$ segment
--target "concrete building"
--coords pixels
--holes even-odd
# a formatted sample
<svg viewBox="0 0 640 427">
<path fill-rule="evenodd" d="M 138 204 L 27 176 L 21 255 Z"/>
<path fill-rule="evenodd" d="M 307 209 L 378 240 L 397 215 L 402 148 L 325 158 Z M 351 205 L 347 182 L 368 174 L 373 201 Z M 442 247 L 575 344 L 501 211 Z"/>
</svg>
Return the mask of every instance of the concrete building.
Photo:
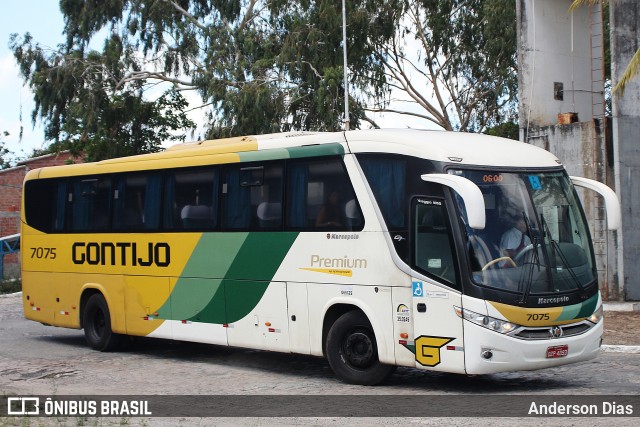
<svg viewBox="0 0 640 427">
<path fill-rule="evenodd" d="M 26 160 L 18 163 L 16 167 L 0 170 L 0 237 L 12 235 L 20 232 L 20 217 L 21 203 L 23 180 L 29 170 L 43 167 L 61 165 L 80 162 L 80 160 L 74 157 L 67 151 L 59 153 L 42 156 Z M 16 253 L 4 256 L 4 266 L 3 271 L 4 279 L 20 277 L 19 254 Z"/>
<path fill-rule="evenodd" d="M 639 130 L 640 98 L 638 78 L 622 97 L 613 95 L 613 119 L 607 118 L 605 113 L 604 78 L 603 10 L 601 5 L 583 7 L 573 12 L 568 11 L 572 0 L 517 0 L 520 104 L 519 126 L 521 140 L 549 150 L 560 158 L 571 175 L 579 175 L 605 183 L 615 190 L 622 203 L 623 227 L 619 232 L 606 231 L 604 200 L 590 192 L 580 192 L 594 238 L 597 264 L 603 297 L 609 300 L 640 300 L 640 280 L 629 280 L 638 276 L 640 263 L 633 262 L 640 254 L 640 225 L 634 215 L 638 215 L 640 200 L 637 189 L 632 189 L 633 177 L 640 177 L 638 146 L 633 137 L 633 126 Z M 634 0 L 618 0 L 611 3 L 611 41 L 614 85 L 640 42 L 639 23 L 639 5 Z"/>
<path fill-rule="evenodd" d="M 612 129 L 613 149 L 613 160 L 616 191 L 622 203 L 622 232 L 618 244 L 618 269 L 621 278 L 624 282 L 625 298 L 629 300 L 640 300 L 640 243 L 640 189 L 636 186 L 640 181 L 640 76 L 636 76 L 627 86 L 624 94 L 614 93 L 612 99 L 613 125 Z M 640 45 L 640 4 L 635 0 L 617 0 L 610 3 L 612 78 L 614 86 L 618 82 L 627 65 Z"/>
</svg>

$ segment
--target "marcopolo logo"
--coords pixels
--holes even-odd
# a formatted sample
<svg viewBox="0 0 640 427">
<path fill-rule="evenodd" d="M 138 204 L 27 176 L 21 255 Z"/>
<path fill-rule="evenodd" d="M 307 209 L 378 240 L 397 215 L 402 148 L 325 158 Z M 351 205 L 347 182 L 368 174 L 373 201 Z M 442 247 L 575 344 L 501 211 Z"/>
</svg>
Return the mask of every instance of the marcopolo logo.
<svg viewBox="0 0 640 427">
<path fill-rule="evenodd" d="M 565 303 L 569 301 L 571 299 L 567 296 L 563 296 L 561 297 L 556 297 L 546 298 L 542 297 L 538 298 L 538 304 L 552 304 Z"/>
<path fill-rule="evenodd" d="M 327 233 L 327 235 L 326 236 L 328 240 L 358 240 L 360 236 L 357 234 L 345 234 L 331 233 Z"/>
</svg>

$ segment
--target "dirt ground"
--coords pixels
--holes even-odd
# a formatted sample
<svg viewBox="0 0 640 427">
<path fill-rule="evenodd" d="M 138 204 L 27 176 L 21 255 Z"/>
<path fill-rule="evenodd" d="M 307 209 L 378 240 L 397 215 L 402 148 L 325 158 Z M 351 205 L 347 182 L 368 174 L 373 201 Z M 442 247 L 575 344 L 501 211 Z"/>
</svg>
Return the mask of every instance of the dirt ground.
<svg viewBox="0 0 640 427">
<path fill-rule="evenodd" d="M 606 311 L 604 314 L 604 344 L 615 345 L 627 345 L 640 346 L 640 312 L 612 312 Z"/>
</svg>

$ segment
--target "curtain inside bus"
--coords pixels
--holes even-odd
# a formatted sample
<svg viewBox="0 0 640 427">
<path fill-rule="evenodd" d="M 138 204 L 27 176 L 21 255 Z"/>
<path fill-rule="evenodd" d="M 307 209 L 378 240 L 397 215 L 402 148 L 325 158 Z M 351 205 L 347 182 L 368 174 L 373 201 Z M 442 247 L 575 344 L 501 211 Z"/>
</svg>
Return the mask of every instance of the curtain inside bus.
<svg viewBox="0 0 640 427">
<path fill-rule="evenodd" d="M 405 228 L 405 216 L 406 202 L 405 196 L 407 161 L 404 159 L 361 158 L 360 162 L 380 208 L 389 228 Z"/>
<path fill-rule="evenodd" d="M 288 216 L 288 225 L 297 228 L 302 228 L 307 227 L 307 205 L 308 189 L 309 171 L 308 164 L 304 163 L 302 164 L 292 164 L 289 169 L 289 184 L 288 205 L 289 209 Z"/>
</svg>

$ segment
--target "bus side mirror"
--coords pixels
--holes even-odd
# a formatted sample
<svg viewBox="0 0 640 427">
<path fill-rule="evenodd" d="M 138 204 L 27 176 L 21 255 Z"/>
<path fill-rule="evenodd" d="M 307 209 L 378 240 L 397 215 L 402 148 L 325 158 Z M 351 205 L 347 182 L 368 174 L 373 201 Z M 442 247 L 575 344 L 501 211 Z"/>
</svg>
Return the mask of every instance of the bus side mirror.
<svg viewBox="0 0 640 427">
<path fill-rule="evenodd" d="M 570 176 L 573 185 L 588 189 L 596 192 L 604 198 L 607 214 L 607 225 L 609 230 L 618 230 L 621 225 L 621 210 L 620 203 L 617 196 L 613 190 L 604 184 L 597 181 L 581 177 Z"/>
<path fill-rule="evenodd" d="M 468 225 L 472 228 L 481 230 L 485 228 L 486 221 L 485 206 L 484 199 L 481 191 L 477 185 L 467 178 L 448 174 L 425 174 L 420 176 L 423 181 L 435 183 L 446 186 L 452 189 L 461 196 L 464 201 L 468 221 Z"/>
</svg>

